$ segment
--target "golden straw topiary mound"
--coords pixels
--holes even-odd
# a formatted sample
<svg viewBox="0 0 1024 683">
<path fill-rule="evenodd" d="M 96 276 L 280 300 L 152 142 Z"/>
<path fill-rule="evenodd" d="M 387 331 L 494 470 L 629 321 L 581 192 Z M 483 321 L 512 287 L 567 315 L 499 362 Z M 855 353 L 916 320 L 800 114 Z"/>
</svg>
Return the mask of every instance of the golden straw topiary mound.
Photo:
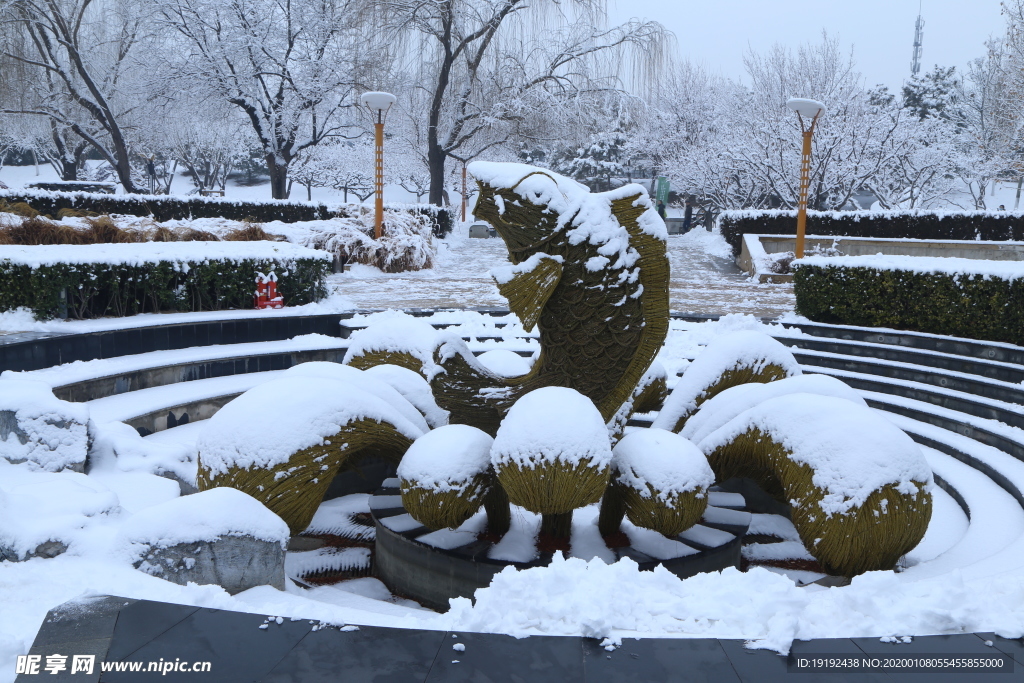
<svg viewBox="0 0 1024 683">
<path fill-rule="evenodd" d="M 606 425 L 594 404 L 579 392 L 564 387 L 546 387 L 526 394 L 514 404 L 502 422 L 494 441 L 491 460 L 498 479 L 510 502 L 542 515 L 561 515 L 599 500 L 606 489 L 610 476 L 611 449 Z"/>
<path fill-rule="evenodd" d="M 667 399 L 653 426 L 678 433 L 702 403 L 728 388 L 752 382 L 765 383 L 802 374 L 800 366 L 788 348 L 764 333 L 753 331 L 741 331 L 720 336 L 693 360 Z"/>
<path fill-rule="evenodd" d="M 447 425 L 426 433 L 409 448 L 399 465 L 398 471 L 403 505 L 412 517 L 431 529 L 456 528 L 468 519 L 479 509 L 491 487 L 490 452 L 493 439 L 481 430 L 465 425 Z"/>
<path fill-rule="evenodd" d="M 733 477 L 751 477 L 768 493 L 790 506 L 792 519 L 808 552 L 831 574 L 851 577 L 868 571 L 893 569 L 899 559 L 921 541 L 930 521 L 932 505 L 932 474 L 917 444 L 893 424 L 864 407 L 843 399 L 811 394 L 792 394 L 766 400 L 734 418 L 699 442 L 720 482 Z"/>
<path fill-rule="evenodd" d="M 198 441 L 198 488 L 202 490 L 223 486 L 239 489 L 255 498 L 284 519 L 293 534 L 301 533 L 308 525 L 335 475 L 353 462 L 354 458 L 368 451 L 397 461 L 422 431 L 383 399 L 357 387 L 337 380 L 303 376 L 288 376 L 270 381 L 251 389 L 227 404 L 208 421 Z M 274 411 L 268 415 L 267 406 L 275 406 Z"/>
<path fill-rule="evenodd" d="M 715 481 L 714 474 L 703 453 L 694 445 L 679 435 L 660 429 L 639 429 L 625 436 L 613 450 L 614 485 L 621 497 L 625 514 L 633 524 L 673 537 L 691 527 L 701 519 L 707 507 L 707 490 Z"/>
</svg>

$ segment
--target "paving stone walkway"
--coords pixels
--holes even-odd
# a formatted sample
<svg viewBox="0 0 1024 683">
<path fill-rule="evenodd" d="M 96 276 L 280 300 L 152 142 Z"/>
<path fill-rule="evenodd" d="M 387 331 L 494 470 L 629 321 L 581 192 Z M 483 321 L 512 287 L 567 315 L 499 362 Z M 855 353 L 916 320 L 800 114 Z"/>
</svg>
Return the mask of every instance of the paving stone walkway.
<svg viewBox="0 0 1024 683">
<path fill-rule="evenodd" d="M 382 274 L 373 269 L 357 265 L 344 274 L 332 276 L 330 283 L 334 292 L 348 298 L 359 308 L 433 308 L 508 307 L 487 272 L 491 269 L 509 264 L 503 241 L 496 239 L 447 240 L 440 245 L 438 262 L 433 269 L 410 273 Z M 668 250 L 671 265 L 670 304 L 672 311 L 716 315 L 739 313 L 771 318 L 793 311 L 794 300 L 792 284 L 759 284 L 751 280 L 735 266 L 728 247 L 722 238 L 702 230 L 694 230 L 689 235 L 669 237 Z"/>
</svg>

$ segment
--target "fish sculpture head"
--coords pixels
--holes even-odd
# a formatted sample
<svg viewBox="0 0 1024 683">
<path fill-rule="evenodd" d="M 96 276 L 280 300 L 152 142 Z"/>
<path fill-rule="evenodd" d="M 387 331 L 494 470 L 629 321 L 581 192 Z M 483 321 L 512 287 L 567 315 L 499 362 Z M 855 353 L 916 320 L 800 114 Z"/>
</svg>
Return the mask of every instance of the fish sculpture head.
<svg viewBox="0 0 1024 683">
<path fill-rule="evenodd" d="M 479 192 L 473 215 L 491 225 L 506 244 L 512 264 L 519 264 L 537 253 L 549 251 L 552 242 L 565 237 L 565 229 L 579 209 L 578 197 L 589 194 L 589 189 L 576 181 L 547 170 L 523 164 L 507 163 L 478 163 L 470 164 L 470 169 L 477 181 Z"/>
</svg>

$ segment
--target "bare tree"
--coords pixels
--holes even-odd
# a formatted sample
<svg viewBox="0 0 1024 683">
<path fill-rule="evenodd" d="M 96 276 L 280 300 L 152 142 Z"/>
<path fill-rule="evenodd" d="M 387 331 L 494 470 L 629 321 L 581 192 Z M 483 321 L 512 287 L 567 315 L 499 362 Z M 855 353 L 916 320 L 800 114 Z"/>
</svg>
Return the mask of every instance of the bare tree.
<svg viewBox="0 0 1024 683">
<path fill-rule="evenodd" d="M 272 197 L 282 199 L 288 196 L 288 174 L 291 163 L 305 150 L 335 136 L 347 136 L 354 124 L 350 117 L 358 81 L 370 67 L 386 69 L 386 54 L 367 41 L 367 5 L 356 0 L 156 0 L 164 19 L 182 38 L 186 53 L 178 64 L 179 80 L 205 87 L 207 92 L 239 108 L 247 118 L 262 149 L 270 176 Z"/>
<path fill-rule="evenodd" d="M 137 103 L 126 83 L 133 75 L 135 53 L 146 36 L 146 16 L 135 5 L 125 0 L 10 0 L 0 5 L 0 21 L 15 31 L 5 31 L 3 55 L 24 67 L 24 86 L 36 89 L 16 102 L 8 98 L 0 113 L 43 117 L 51 121 L 52 141 L 62 162 L 70 165 L 61 172 L 64 177 L 72 176 L 72 165 L 76 171 L 82 149 L 68 138 L 68 130 L 95 149 L 115 171 L 118 179 L 127 192 L 138 191 L 132 172 L 130 142 L 126 130 L 126 123 Z"/>
<path fill-rule="evenodd" d="M 552 116 L 573 107 L 572 99 L 587 91 L 625 87 L 618 74 L 652 75 L 661 61 L 666 34 L 657 23 L 632 23 L 608 29 L 602 28 L 605 0 L 587 0 L 569 5 L 549 0 L 531 3 L 526 0 L 385 0 L 394 18 L 391 23 L 395 42 L 406 46 L 406 80 L 417 91 L 412 111 L 426 122 L 426 159 L 431 181 L 428 201 L 434 204 L 443 203 L 446 159 L 455 156 L 468 160 L 523 133 L 538 116 Z"/>
</svg>

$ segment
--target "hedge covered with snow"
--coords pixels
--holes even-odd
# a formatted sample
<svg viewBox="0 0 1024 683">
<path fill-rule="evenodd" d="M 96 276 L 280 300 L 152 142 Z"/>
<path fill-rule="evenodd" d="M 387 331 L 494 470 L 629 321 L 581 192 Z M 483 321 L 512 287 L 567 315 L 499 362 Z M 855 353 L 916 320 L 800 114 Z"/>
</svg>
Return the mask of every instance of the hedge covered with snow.
<svg viewBox="0 0 1024 683">
<path fill-rule="evenodd" d="M 897 256 L 856 256 L 852 257 L 810 257 L 795 262 L 794 284 L 797 313 L 819 322 L 897 328 L 1024 345 L 1024 262 Z"/>
<path fill-rule="evenodd" d="M 0 246 L 0 312 L 26 306 L 40 319 L 65 315 L 70 318 L 132 315 L 145 312 L 215 310 L 253 307 L 256 273 L 277 273 L 279 290 L 288 305 L 302 305 L 326 296 L 325 278 L 331 267 L 330 254 L 286 243 L 268 242 L 152 242 L 131 244 Z"/>
<path fill-rule="evenodd" d="M 103 193 L 35 191 L 31 190 L 0 190 L 0 200 L 10 204 L 25 203 L 40 213 L 55 217 L 61 209 L 92 211 L 101 214 L 121 214 L 152 217 L 157 222 L 203 218 L 221 218 L 259 222 L 281 221 L 287 223 L 306 221 L 326 220 L 337 217 L 350 218 L 358 215 L 360 205 L 344 204 L 331 204 L 276 200 L 260 201 L 240 201 L 223 198 L 190 196 L 182 197 L 159 195 L 115 195 Z M 441 237 L 449 233 L 453 224 L 454 214 L 450 209 L 424 204 L 387 204 L 386 208 L 431 216 L 434 234 Z"/>
<path fill-rule="evenodd" d="M 1024 239 L 1024 212 L 956 211 L 848 211 L 826 212 L 808 211 L 806 234 L 818 236 L 840 236 L 903 239 L 981 240 L 1004 241 Z M 740 255 L 743 234 L 795 235 L 797 211 L 722 211 L 719 223 L 722 235 L 732 247 L 734 255 Z"/>
</svg>

